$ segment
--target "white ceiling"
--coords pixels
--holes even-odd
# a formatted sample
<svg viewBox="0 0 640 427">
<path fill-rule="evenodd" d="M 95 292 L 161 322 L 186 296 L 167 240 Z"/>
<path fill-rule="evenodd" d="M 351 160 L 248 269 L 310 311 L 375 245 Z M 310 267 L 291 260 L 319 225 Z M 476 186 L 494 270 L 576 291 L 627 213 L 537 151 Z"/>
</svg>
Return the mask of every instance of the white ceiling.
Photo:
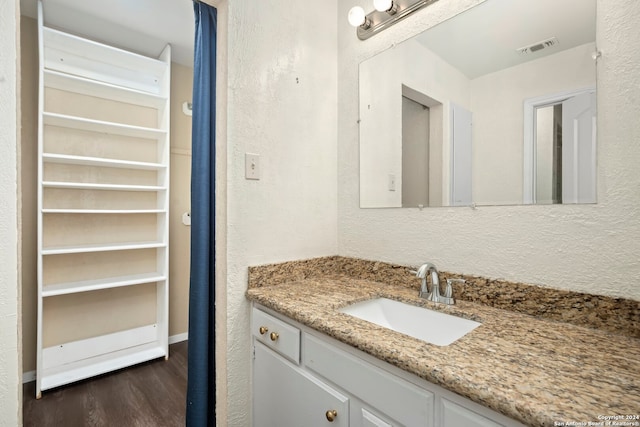
<svg viewBox="0 0 640 427">
<path fill-rule="evenodd" d="M 453 18 L 426 31 L 417 37 L 420 42 L 471 79 L 493 72 L 590 42 L 595 42 L 596 0 L 489 0 Z M 515 50 L 555 36 L 559 40 L 558 45 L 527 55 L 521 55 Z"/>
<path fill-rule="evenodd" d="M 46 25 L 102 42 L 153 57 L 157 57 L 167 43 L 171 44 L 173 61 L 189 67 L 193 67 L 194 22 L 193 4 L 191 0 L 43 0 L 44 16 Z M 21 14 L 36 18 L 37 12 L 36 0 L 21 0 Z"/>
</svg>

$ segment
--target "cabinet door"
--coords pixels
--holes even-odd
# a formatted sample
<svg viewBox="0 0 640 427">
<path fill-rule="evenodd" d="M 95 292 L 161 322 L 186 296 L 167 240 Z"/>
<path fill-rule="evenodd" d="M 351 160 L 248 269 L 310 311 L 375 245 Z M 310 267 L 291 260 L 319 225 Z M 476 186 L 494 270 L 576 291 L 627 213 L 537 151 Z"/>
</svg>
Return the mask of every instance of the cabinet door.
<svg viewBox="0 0 640 427">
<path fill-rule="evenodd" d="M 373 414 L 366 409 L 362 407 L 361 414 L 362 427 L 393 427 L 391 424 L 383 420 L 377 416 Z"/>
<path fill-rule="evenodd" d="M 442 419 L 442 427 L 457 427 L 461 426 L 470 427 L 502 427 L 504 426 L 469 409 L 443 398 L 441 401 Z"/>
<path fill-rule="evenodd" d="M 287 361 L 259 342 L 253 342 L 255 347 L 253 398 L 253 427 L 331 427 L 336 426 L 347 427 L 349 418 L 349 403 L 348 398 L 324 384 L 316 378 Z"/>
</svg>

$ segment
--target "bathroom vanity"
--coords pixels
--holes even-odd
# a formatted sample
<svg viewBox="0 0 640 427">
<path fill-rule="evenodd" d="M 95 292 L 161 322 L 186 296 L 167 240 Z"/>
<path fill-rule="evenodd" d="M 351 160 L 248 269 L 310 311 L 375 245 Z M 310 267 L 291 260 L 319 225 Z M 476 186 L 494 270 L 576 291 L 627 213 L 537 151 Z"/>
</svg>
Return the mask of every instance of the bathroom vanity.
<svg viewBox="0 0 640 427">
<path fill-rule="evenodd" d="M 246 297 L 253 302 L 251 329 L 253 344 L 253 418 L 255 426 L 326 425 L 355 426 L 544 426 L 572 422 L 600 422 L 604 416 L 617 415 L 634 416 L 640 406 L 640 339 L 562 322 L 548 320 L 465 301 L 449 306 L 425 301 L 413 288 L 337 274 L 301 277 L 294 274 L 290 280 L 280 277 L 271 284 L 263 277 L 260 285 L 250 284 Z M 376 298 L 386 298 L 472 320 L 482 324 L 451 344 L 442 346 L 429 343 L 341 312 L 344 307 Z M 438 328 L 438 324 L 424 324 L 423 328 Z"/>
<path fill-rule="evenodd" d="M 252 311 L 252 325 L 254 356 L 254 426 L 294 426 L 303 425 L 309 427 L 333 425 L 359 427 L 424 426 L 461 427 L 522 426 L 522 424 L 455 394 L 354 349 L 257 304 Z"/>
</svg>

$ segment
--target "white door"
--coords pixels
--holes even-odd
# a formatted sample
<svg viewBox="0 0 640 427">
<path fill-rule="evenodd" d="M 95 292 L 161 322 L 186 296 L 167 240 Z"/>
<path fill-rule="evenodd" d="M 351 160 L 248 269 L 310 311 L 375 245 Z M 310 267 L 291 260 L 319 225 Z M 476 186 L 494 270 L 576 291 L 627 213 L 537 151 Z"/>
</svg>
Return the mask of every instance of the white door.
<svg viewBox="0 0 640 427">
<path fill-rule="evenodd" d="M 596 101 L 595 92 L 578 95 L 568 99 L 562 103 L 562 128 L 562 203 L 596 203 Z"/>
<path fill-rule="evenodd" d="M 349 399 L 267 348 L 263 344 L 255 342 L 253 410 L 253 427 L 347 427 L 349 420 Z"/>
<path fill-rule="evenodd" d="M 451 116 L 451 206 L 467 206 L 472 204 L 472 113 L 465 109 L 452 103 L 450 112 Z"/>
</svg>

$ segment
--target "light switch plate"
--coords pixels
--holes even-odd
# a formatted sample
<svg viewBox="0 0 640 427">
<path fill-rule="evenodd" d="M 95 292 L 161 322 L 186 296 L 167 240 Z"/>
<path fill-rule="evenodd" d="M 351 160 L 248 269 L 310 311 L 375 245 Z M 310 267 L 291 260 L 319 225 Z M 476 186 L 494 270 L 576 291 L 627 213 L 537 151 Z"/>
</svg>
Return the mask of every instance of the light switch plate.
<svg viewBox="0 0 640 427">
<path fill-rule="evenodd" d="M 251 180 L 260 180 L 260 158 L 259 154 L 245 153 L 245 178 Z"/>
<path fill-rule="evenodd" d="M 389 174 L 388 177 L 388 190 L 391 191 L 396 191 L 396 181 L 395 174 Z"/>
</svg>

